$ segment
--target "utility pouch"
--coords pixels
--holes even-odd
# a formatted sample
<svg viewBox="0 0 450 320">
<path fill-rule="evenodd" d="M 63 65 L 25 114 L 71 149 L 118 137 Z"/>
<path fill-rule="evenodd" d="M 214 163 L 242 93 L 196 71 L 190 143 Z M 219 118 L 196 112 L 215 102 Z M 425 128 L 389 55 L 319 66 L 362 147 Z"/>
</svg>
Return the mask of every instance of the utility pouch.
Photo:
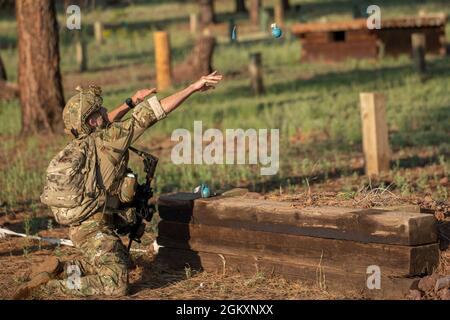
<svg viewBox="0 0 450 320">
<path fill-rule="evenodd" d="M 128 172 L 122 181 L 120 188 L 119 194 L 119 198 L 121 202 L 125 204 L 133 201 L 136 192 L 137 184 L 137 179 L 136 175 L 131 172 Z"/>
</svg>

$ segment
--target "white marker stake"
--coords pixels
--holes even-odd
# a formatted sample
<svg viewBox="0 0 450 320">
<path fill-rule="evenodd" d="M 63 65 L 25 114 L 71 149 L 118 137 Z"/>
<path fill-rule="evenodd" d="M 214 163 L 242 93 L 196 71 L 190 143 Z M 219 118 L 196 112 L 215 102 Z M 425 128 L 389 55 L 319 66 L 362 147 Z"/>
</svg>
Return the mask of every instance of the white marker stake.
<svg viewBox="0 0 450 320">
<path fill-rule="evenodd" d="M 0 239 L 4 238 L 8 235 L 16 236 L 33 239 L 35 240 L 44 241 L 53 244 L 69 246 L 73 247 L 74 246 L 72 241 L 68 239 L 62 239 L 45 237 L 33 236 L 27 235 L 22 233 L 18 233 L 7 229 L 1 228 L 0 229 Z M 132 252 L 137 252 L 146 253 L 147 251 L 148 250 L 140 249 L 131 249 Z"/>
</svg>

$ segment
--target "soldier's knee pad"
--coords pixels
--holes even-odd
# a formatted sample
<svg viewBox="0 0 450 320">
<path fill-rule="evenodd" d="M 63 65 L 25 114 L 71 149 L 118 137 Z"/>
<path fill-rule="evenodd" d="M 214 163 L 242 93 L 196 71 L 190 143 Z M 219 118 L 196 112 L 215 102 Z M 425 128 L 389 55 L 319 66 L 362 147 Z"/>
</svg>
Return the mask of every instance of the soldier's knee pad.
<svg viewBox="0 0 450 320">
<path fill-rule="evenodd" d="M 123 296 L 128 294 L 128 281 L 127 277 L 119 277 L 117 280 L 119 281 L 111 281 L 110 285 L 105 285 L 105 294 L 111 296 Z"/>
<path fill-rule="evenodd" d="M 120 284 L 117 286 L 113 288 L 110 288 L 110 290 L 107 290 L 107 295 L 112 296 L 124 296 L 128 294 L 128 284 L 126 283 L 124 284 Z"/>
</svg>

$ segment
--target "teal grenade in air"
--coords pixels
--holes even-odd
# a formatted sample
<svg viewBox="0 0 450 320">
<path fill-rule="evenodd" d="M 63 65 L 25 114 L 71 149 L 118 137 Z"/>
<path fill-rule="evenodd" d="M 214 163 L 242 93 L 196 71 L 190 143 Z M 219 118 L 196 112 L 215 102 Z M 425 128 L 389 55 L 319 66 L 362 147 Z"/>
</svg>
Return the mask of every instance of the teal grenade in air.
<svg viewBox="0 0 450 320">
<path fill-rule="evenodd" d="M 278 27 L 276 23 L 272 23 L 274 24 L 271 24 L 271 28 L 273 37 L 278 38 L 280 38 L 282 35 L 282 31 L 280 27 Z"/>
</svg>

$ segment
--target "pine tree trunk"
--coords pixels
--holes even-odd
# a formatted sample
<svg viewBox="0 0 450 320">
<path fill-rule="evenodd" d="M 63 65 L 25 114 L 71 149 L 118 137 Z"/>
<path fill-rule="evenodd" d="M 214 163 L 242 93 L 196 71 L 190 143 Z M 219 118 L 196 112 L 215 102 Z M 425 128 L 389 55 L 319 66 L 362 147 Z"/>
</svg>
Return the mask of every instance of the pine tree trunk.
<svg viewBox="0 0 450 320">
<path fill-rule="evenodd" d="M 214 50 L 216 43 L 215 38 L 210 36 L 202 36 L 197 39 L 194 47 L 190 55 L 185 62 L 189 69 L 188 76 L 189 79 L 197 79 L 205 75 L 209 74 L 213 71 L 212 64 L 212 59 Z"/>
<path fill-rule="evenodd" d="M 7 76 L 6 72 L 1 56 L 0 57 L 0 81 L 5 81 L 7 80 Z"/>
<path fill-rule="evenodd" d="M 210 36 L 202 36 L 197 38 L 195 45 L 192 51 L 182 64 L 178 65 L 175 69 L 176 76 L 175 77 L 178 82 L 188 81 L 192 81 L 196 80 L 202 76 L 209 74 L 213 71 L 212 62 L 214 50 L 216 45 L 216 41 L 214 37 Z"/>
<path fill-rule="evenodd" d="M 216 22 L 214 10 L 214 0 L 199 0 L 200 10 L 200 23 L 202 27 L 203 27 L 207 26 Z"/>
<path fill-rule="evenodd" d="M 14 0 L 0 0 L 0 9 L 9 9 L 14 8 Z"/>
<path fill-rule="evenodd" d="M 205 36 L 197 39 L 192 55 L 193 59 L 192 64 L 192 68 L 194 71 L 194 78 L 198 78 L 205 75 L 209 74 L 213 71 L 212 68 L 212 59 L 214 50 L 216 43 L 215 38 L 210 36 Z"/>
<path fill-rule="evenodd" d="M 22 134 L 47 133 L 61 132 L 63 128 L 62 117 L 62 110 L 64 106 L 63 88 L 61 82 L 58 30 L 54 0 L 16 0 L 16 14 L 18 33 L 19 67 L 18 74 L 18 80 L 20 91 L 20 100 L 22 107 Z"/>
<path fill-rule="evenodd" d="M 245 0 L 236 0 L 235 14 L 236 13 L 247 13 L 248 11 L 245 5 Z"/>
</svg>

